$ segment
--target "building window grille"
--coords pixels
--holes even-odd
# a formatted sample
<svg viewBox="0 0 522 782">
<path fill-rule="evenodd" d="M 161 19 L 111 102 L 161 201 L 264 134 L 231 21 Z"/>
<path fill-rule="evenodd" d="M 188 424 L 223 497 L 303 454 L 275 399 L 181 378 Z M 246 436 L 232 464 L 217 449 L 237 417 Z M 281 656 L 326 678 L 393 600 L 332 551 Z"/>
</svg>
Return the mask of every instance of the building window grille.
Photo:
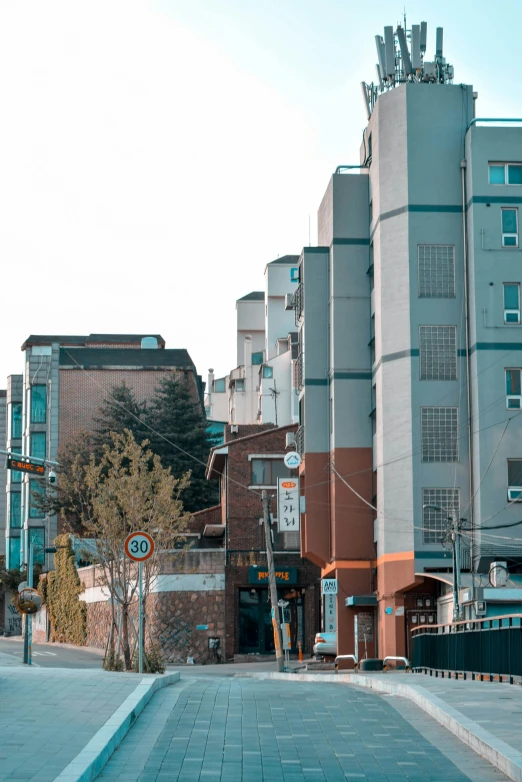
<svg viewBox="0 0 522 782">
<path fill-rule="evenodd" d="M 9 406 L 10 409 L 8 419 L 8 440 L 15 439 L 20 439 L 22 436 L 22 403 L 10 403 Z"/>
<path fill-rule="evenodd" d="M 497 162 L 489 164 L 489 184 L 494 185 L 522 185 L 522 163 L 500 163 Z"/>
<path fill-rule="evenodd" d="M 503 283 L 504 315 L 504 323 L 512 325 L 520 325 L 520 283 Z"/>
<path fill-rule="evenodd" d="M 457 462 L 459 457 L 458 448 L 458 407 L 422 407 L 421 412 L 421 454 L 422 462 Z"/>
<path fill-rule="evenodd" d="M 47 403 L 47 389 L 46 385 L 31 385 L 31 423 L 46 423 Z"/>
<path fill-rule="evenodd" d="M 444 537 L 450 524 L 448 517 L 451 516 L 451 512 L 455 511 L 458 517 L 460 513 L 460 489 L 454 488 L 422 488 L 423 522 L 423 542 L 426 544 L 439 544 Z M 436 505 L 446 510 L 440 511 L 425 507 L 427 505 Z"/>
<path fill-rule="evenodd" d="M 420 326 L 419 333 L 420 380 L 457 380 L 457 372 L 456 326 Z"/>
<path fill-rule="evenodd" d="M 513 247 L 518 247 L 519 242 L 518 235 L 518 208 L 510 208 L 501 208 L 502 230 L 502 247 L 506 248 Z"/>
<path fill-rule="evenodd" d="M 23 525 L 22 521 L 21 498 L 21 492 L 12 492 L 9 494 L 10 512 L 10 521 L 9 525 L 11 529 L 20 529 Z"/>
<path fill-rule="evenodd" d="M 46 459 L 46 436 L 45 432 L 33 432 L 30 436 L 30 456 L 34 457 L 38 459 Z"/>
<path fill-rule="evenodd" d="M 505 370 L 506 396 L 506 405 L 507 409 L 521 409 L 522 392 L 521 389 L 521 368 L 510 368 Z"/>
<path fill-rule="evenodd" d="M 9 537 L 7 540 L 7 570 L 15 569 L 19 569 L 21 564 L 21 541 L 20 537 Z"/>
<path fill-rule="evenodd" d="M 522 501 L 522 459 L 508 459 L 508 500 L 511 502 L 518 502 Z"/>
<path fill-rule="evenodd" d="M 419 298 L 455 298 L 455 247 L 451 245 L 418 245 Z"/>
<path fill-rule="evenodd" d="M 41 505 L 46 493 L 45 488 L 38 480 L 31 479 L 29 483 L 29 518 L 45 518 L 45 513 Z"/>
</svg>

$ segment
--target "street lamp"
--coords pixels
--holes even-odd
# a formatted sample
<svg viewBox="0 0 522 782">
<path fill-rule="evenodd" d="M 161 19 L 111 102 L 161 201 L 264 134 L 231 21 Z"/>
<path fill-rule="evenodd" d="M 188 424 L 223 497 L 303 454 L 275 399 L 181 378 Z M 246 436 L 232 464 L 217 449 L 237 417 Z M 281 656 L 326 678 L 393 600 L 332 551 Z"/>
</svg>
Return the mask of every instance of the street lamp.
<svg viewBox="0 0 522 782">
<path fill-rule="evenodd" d="M 460 584 L 460 536 L 461 532 L 460 527 L 460 523 L 462 520 L 458 518 L 457 512 L 453 509 L 449 509 L 435 504 L 425 504 L 422 509 L 430 509 L 447 514 L 447 518 L 451 523 L 450 534 L 452 546 L 453 562 L 453 622 L 457 622 L 461 617 L 461 608 L 459 600 Z"/>
</svg>

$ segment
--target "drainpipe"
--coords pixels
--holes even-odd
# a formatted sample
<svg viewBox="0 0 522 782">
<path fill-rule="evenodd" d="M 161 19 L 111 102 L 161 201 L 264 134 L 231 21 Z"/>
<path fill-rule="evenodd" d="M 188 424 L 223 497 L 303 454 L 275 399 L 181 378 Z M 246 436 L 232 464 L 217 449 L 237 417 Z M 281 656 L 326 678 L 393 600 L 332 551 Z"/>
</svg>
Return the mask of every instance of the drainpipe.
<svg viewBox="0 0 522 782">
<path fill-rule="evenodd" d="M 471 365 L 470 349 L 469 298 L 468 241 L 466 211 L 466 176 L 467 162 L 464 158 L 461 162 L 462 200 L 463 250 L 464 281 L 465 338 L 468 418 L 468 453 L 469 475 L 469 517 L 471 533 L 470 538 L 470 555 L 473 564 L 474 546 L 474 495 L 473 462 L 472 423 Z"/>
</svg>

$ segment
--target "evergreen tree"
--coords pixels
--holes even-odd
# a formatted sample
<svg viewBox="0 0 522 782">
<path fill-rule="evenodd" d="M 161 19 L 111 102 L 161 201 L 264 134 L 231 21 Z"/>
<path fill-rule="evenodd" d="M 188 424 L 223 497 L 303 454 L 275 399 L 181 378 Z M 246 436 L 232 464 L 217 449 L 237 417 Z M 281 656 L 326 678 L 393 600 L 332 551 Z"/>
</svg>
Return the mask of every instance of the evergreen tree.
<svg viewBox="0 0 522 782">
<path fill-rule="evenodd" d="M 95 432 L 93 436 L 94 449 L 100 454 L 104 445 L 112 443 L 111 432 L 120 434 L 127 430 L 132 433 L 136 442 L 141 443 L 144 439 L 148 439 L 148 430 L 142 423 L 146 414 L 146 402 L 137 402 L 134 391 L 123 381 L 120 385 L 114 386 L 107 397 L 100 406 L 97 415 L 94 420 L 95 426 Z"/>
<path fill-rule="evenodd" d="M 171 468 L 172 475 L 176 478 L 181 478 L 187 471 L 191 472 L 190 484 L 183 492 L 182 498 L 185 510 L 189 512 L 197 511 L 217 503 L 219 498 L 217 488 L 214 481 L 206 481 L 205 474 L 207 461 L 212 444 L 207 429 L 207 422 L 200 405 L 193 396 L 186 381 L 171 374 L 162 379 L 151 402 L 148 406 L 145 417 L 146 422 L 158 435 L 149 430 L 147 434 L 152 451 L 160 456 L 162 466 Z"/>
</svg>

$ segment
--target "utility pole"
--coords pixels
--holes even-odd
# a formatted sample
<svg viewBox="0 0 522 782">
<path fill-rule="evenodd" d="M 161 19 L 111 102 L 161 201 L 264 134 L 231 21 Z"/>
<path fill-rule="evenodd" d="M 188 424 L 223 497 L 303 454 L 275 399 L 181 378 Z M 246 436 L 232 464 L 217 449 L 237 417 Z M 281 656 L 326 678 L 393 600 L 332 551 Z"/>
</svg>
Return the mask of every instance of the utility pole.
<svg viewBox="0 0 522 782">
<path fill-rule="evenodd" d="M 445 539 L 441 543 L 451 541 L 453 566 L 453 622 L 458 622 L 461 618 L 460 594 L 461 574 L 461 562 L 460 553 L 461 531 L 461 522 L 455 509 L 450 510 L 441 506 L 433 504 L 425 504 L 422 509 L 430 509 L 447 514 L 447 518 L 451 523 L 450 529 L 447 531 Z"/>
<path fill-rule="evenodd" d="M 24 613 L 24 636 L 23 659 L 24 664 L 32 665 L 32 615 L 28 613 Z M 34 550 L 30 527 L 27 535 L 28 545 L 28 558 L 27 581 L 27 585 L 29 588 L 33 588 L 33 556 Z"/>
<path fill-rule="evenodd" d="M 270 524 L 269 501 L 267 491 L 262 489 L 263 522 L 264 520 L 265 543 L 270 594 L 272 610 L 272 621 L 274 636 L 274 642 L 276 654 L 277 671 L 282 672 L 284 665 L 284 661 L 282 649 L 280 620 L 278 603 L 276 579 L 273 556 Z"/>
<path fill-rule="evenodd" d="M 452 521 L 451 535 L 453 554 L 453 621 L 456 622 L 460 620 L 461 616 L 461 611 L 459 599 L 460 587 L 460 523 L 456 511 L 452 509 L 451 514 L 451 523 Z"/>
</svg>

